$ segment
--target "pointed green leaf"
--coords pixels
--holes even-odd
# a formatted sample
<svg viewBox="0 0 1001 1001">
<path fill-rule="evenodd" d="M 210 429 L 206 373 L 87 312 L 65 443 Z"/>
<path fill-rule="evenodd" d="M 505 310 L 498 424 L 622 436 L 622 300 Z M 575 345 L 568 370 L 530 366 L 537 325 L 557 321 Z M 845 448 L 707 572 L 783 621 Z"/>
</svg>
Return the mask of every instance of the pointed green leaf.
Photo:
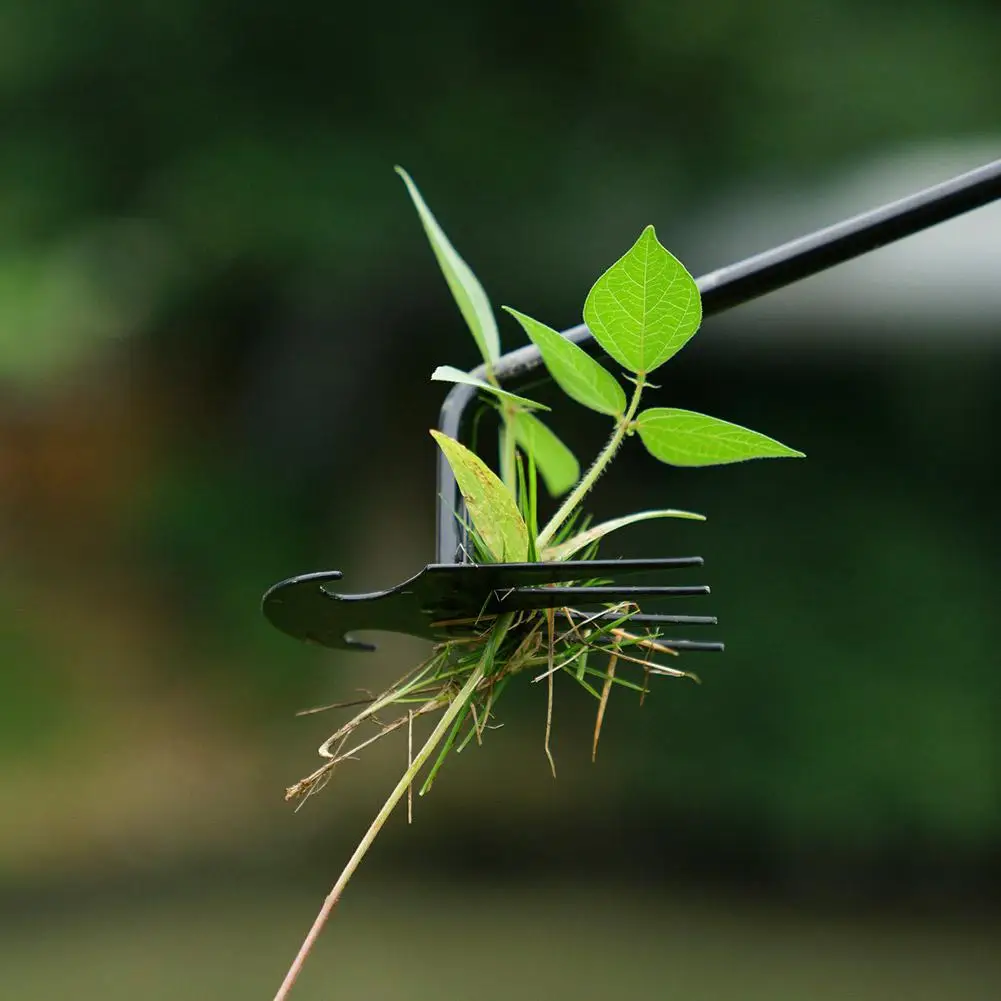
<svg viewBox="0 0 1001 1001">
<path fill-rule="evenodd" d="M 686 410 L 667 408 L 652 408 L 640 413 L 636 422 L 639 435 L 649 452 L 663 462 L 677 466 L 704 466 L 724 464 L 757 458 L 780 457 L 805 457 L 803 453 L 788 447 L 769 437 L 728 422 Z"/>
<path fill-rule="evenodd" d="M 580 479 L 580 468 L 577 459 L 567 446 L 544 424 L 537 417 L 524 413 L 514 415 L 514 428 L 517 441 L 524 451 L 532 455 L 549 493 L 554 497 L 562 495 Z"/>
<path fill-rule="evenodd" d="M 647 226 L 633 247 L 598 279 L 588 295 L 584 309 L 584 320 L 599 344 L 626 369 L 639 374 L 649 374 L 680 350 L 696 331 L 701 321 L 701 302 L 696 282 L 681 263 L 658 242 L 653 226 Z"/>
<path fill-rule="evenodd" d="M 454 473 L 473 525 L 489 551 L 497 561 L 522 562 L 527 558 L 528 542 L 527 528 L 512 494 L 481 459 L 460 443 L 436 430 L 431 433 L 444 453 Z"/>
<path fill-rule="evenodd" d="M 677 518 L 704 521 L 706 517 L 696 513 L 673 509 L 664 509 L 641 512 L 604 522 L 586 530 L 560 544 L 548 547 L 543 554 L 543 559 L 547 561 L 558 561 L 567 559 L 611 532 L 635 523 L 658 518 Z"/>
<path fill-rule="evenodd" d="M 414 203 L 434 253 L 455 300 L 474 338 L 485 361 L 491 365 L 500 355 L 499 338 L 495 318 L 485 291 L 471 270 L 455 250 L 424 201 L 418 189 L 406 171 L 398 165 L 395 169 L 403 180 Z"/>
<path fill-rule="evenodd" d="M 583 405 L 599 412 L 613 416 L 622 416 L 626 409 L 626 395 L 615 377 L 577 345 L 549 327 L 505 305 L 503 309 L 516 319 L 539 350 L 546 366 L 554 380 L 567 395 Z"/>
<path fill-rule="evenodd" d="M 468 384 L 525 407 L 549 411 L 549 407 L 509 392 L 452 366 L 438 366 L 430 376 L 433 381 Z"/>
</svg>

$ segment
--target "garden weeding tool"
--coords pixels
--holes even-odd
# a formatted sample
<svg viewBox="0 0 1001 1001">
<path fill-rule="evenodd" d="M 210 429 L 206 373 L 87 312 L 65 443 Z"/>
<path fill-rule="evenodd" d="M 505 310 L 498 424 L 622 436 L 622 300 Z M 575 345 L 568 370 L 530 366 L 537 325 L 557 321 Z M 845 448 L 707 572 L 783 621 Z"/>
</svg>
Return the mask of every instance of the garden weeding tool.
<svg viewBox="0 0 1001 1001">
<path fill-rule="evenodd" d="M 558 563 L 442 563 L 429 565 L 412 578 L 388 590 L 368 594 L 339 595 L 324 586 L 342 578 L 339 570 L 302 575 L 276 585 L 264 596 L 264 613 L 275 626 L 296 637 L 333 648 L 372 650 L 372 646 L 347 637 L 347 632 L 357 630 L 382 630 L 441 640 L 475 634 L 501 613 L 546 609 L 581 608 L 608 603 L 632 603 L 639 599 L 704 595 L 710 592 L 707 586 L 574 585 L 573 581 L 613 578 L 701 565 L 701 557 L 630 560 L 562 561 Z M 629 623 L 647 626 L 716 624 L 715 617 L 640 613 L 629 615 Z M 665 645 L 686 650 L 722 650 L 722 644 L 660 639 Z M 598 619 L 613 620 L 623 617 L 621 612 L 597 612 Z"/>
<path fill-rule="evenodd" d="M 263 612 L 272 624 L 293 637 L 338 649 L 373 650 L 371 645 L 349 638 L 353 630 L 389 631 L 438 640 L 462 638 L 488 627 L 490 619 L 502 613 L 549 609 L 564 619 L 572 609 L 618 602 L 618 609 L 593 612 L 592 619 L 621 619 L 623 602 L 635 606 L 639 599 L 708 595 L 709 587 L 691 586 L 592 584 L 593 581 L 702 565 L 700 557 L 646 559 L 474 564 L 467 559 L 462 531 L 464 509 L 453 472 L 443 454 L 438 454 L 437 559 L 407 581 L 385 591 L 345 596 L 326 587 L 342 578 L 340 571 L 323 571 L 290 578 L 271 587 L 263 597 Z M 1001 163 L 1000 159 L 971 172 L 703 276 L 698 281 L 704 316 L 716 314 L 1001 198 Z M 715 625 L 714 617 L 635 612 L 627 622 L 658 630 L 657 642 L 680 651 L 722 651 L 722 643 L 661 638 L 658 627 L 669 625 Z M 502 356 L 492 369 L 496 379 L 505 389 L 542 366 L 541 354 L 533 344 Z M 475 387 L 459 384 L 449 392 L 442 409 L 438 428 L 451 438 L 461 438 L 465 412 L 477 393 Z M 588 329 L 582 324 L 563 333 L 588 351 L 599 350 Z M 483 379 L 484 367 L 473 373 Z"/>
</svg>

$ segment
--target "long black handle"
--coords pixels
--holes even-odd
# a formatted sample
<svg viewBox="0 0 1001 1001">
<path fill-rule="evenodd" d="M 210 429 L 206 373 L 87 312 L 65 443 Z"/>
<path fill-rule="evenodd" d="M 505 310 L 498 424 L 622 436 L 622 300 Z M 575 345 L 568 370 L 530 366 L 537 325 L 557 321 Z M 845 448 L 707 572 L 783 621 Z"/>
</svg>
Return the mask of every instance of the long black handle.
<svg viewBox="0 0 1001 1001">
<path fill-rule="evenodd" d="M 704 317 L 719 313 L 1001 198 L 1001 159 L 932 187 L 707 274 L 698 279 Z M 456 513 L 461 511 L 461 500 L 452 471 L 442 453 L 438 452 L 437 559 L 440 563 L 454 562 L 459 551 L 460 536 Z M 458 440 L 465 411 L 477 392 L 473 386 L 458 384 L 448 394 L 440 411 L 439 430 Z M 533 344 L 503 355 L 494 366 L 494 374 L 502 385 L 542 366 L 541 354 Z M 592 352 L 600 350 L 586 326 L 581 324 L 563 332 L 564 336 Z M 482 379 L 485 375 L 485 365 L 473 372 Z"/>
</svg>

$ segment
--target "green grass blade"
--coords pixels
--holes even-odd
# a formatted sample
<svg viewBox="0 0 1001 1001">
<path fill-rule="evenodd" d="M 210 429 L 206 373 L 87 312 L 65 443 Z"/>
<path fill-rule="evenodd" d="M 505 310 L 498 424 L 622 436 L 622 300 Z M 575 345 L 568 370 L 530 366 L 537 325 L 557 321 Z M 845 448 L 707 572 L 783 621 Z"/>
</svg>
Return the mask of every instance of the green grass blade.
<svg viewBox="0 0 1001 1001">
<path fill-rule="evenodd" d="M 648 520 L 664 518 L 676 518 L 701 521 L 706 520 L 703 515 L 675 509 L 664 509 L 640 512 L 608 521 L 588 529 L 557 545 L 551 545 L 544 551 L 543 559 L 551 561 L 559 561 L 567 559 L 613 532 L 633 524 Z"/>
<path fill-rule="evenodd" d="M 552 409 L 547 406 L 510 392 L 452 366 L 445 365 L 436 367 L 431 376 L 431 381 L 438 381 L 470 385 L 499 398 L 527 408 L 548 411 Z"/>
<path fill-rule="evenodd" d="M 485 362 L 489 365 L 495 363 L 500 354 L 499 336 L 492 308 L 482 286 L 470 268 L 456 251 L 426 204 L 417 187 L 407 172 L 398 165 L 395 170 L 403 180 L 420 217 L 424 229 L 447 283 Z"/>
</svg>

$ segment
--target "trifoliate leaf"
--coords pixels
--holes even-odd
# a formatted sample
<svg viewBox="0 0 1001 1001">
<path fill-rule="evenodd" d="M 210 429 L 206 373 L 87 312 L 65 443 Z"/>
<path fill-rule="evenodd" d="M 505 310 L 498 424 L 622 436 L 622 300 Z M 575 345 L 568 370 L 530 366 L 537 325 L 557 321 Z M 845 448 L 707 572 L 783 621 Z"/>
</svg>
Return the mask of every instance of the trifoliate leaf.
<svg viewBox="0 0 1001 1001">
<path fill-rule="evenodd" d="M 521 562 L 527 560 L 528 536 L 527 528 L 513 496 L 500 480 L 480 458 L 460 443 L 436 430 L 430 430 L 432 435 L 445 455 L 452 469 L 472 523 L 484 544 L 498 562 Z"/>
<path fill-rule="evenodd" d="M 686 410 L 667 408 L 652 408 L 640 413 L 636 421 L 638 433 L 649 452 L 663 462 L 677 466 L 709 466 L 770 457 L 804 457 L 804 453 L 788 447 L 769 437 L 728 422 Z"/>
<path fill-rule="evenodd" d="M 634 373 L 648 375 L 681 349 L 697 330 L 701 321 L 701 302 L 696 282 L 682 264 L 659 243 L 653 227 L 648 226 L 631 249 L 599 278 L 588 295 L 584 309 L 584 320 L 597 341 L 615 360 Z"/>
<path fill-rule="evenodd" d="M 599 412 L 613 416 L 621 416 L 626 411 L 626 396 L 621 386 L 612 374 L 577 345 L 546 325 L 506 306 L 502 308 L 516 319 L 539 350 L 546 366 L 554 380 L 567 395 L 583 405 Z"/>
<path fill-rule="evenodd" d="M 525 407 L 549 411 L 549 407 L 509 392 L 452 366 L 438 366 L 431 375 L 432 381 L 439 381 L 471 385 Z"/>
<path fill-rule="evenodd" d="M 543 554 L 543 559 L 547 561 L 558 561 L 567 559 L 606 535 L 619 529 L 635 523 L 658 518 L 677 518 L 704 521 L 706 517 L 696 513 L 673 509 L 661 509 L 641 512 L 611 520 L 592 527 L 584 531 L 560 544 L 548 547 Z"/>
<path fill-rule="evenodd" d="M 516 441 L 525 452 L 532 454 L 538 471 L 542 477 L 548 492 L 554 497 L 562 495 L 580 479 L 580 468 L 577 459 L 567 446 L 544 424 L 537 417 L 524 413 L 517 413 L 513 418 Z"/>
<path fill-rule="evenodd" d="M 491 365 L 500 355 L 499 338 L 495 318 L 485 291 L 472 271 L 455 250 L 424 201 L 414 182 L 402 167 L 396 166 L 396 171 L 403 180 L 418 212 L 429 241 L 454 298 L 474 338 L 485 361 Z"/>
</svg>

